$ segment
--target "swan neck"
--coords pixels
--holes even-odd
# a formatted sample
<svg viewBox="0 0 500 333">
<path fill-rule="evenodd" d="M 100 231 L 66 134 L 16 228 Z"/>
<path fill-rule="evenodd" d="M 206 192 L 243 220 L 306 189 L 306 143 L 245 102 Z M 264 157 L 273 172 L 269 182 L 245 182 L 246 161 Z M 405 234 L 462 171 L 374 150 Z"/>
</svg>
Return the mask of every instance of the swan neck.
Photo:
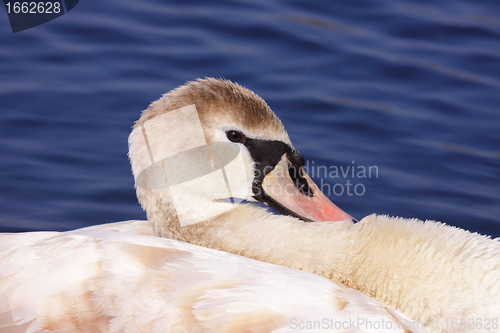
<svg viewBox="0 0 500 333">
<path fill-rule="evenodd" d="M 186 241 L 198 245 L 237 254 L 267 262 L 318 274 L 358 290 L 426 325 L 432 322 L 453 318 L 460 318 L 467 314 L 467 318 L 484 318 L 495 315 L 494 311 L 499 310 L 497 302 L 500 297 L 500 285 L 490 281 L 497 281 L 500 274 L 500 241 L 439 223 L 371 215 L 356 224 L 340 222 L 323 222 L 307 223 L 291 217 L 271 214 L 263 208 L 239 204 L 236 208 L 211 220 L 181 228 L 169 227 L 158 228 L 160 236 Z M 158 220 L 152 224 L 163 222 Z"/>
</svg>

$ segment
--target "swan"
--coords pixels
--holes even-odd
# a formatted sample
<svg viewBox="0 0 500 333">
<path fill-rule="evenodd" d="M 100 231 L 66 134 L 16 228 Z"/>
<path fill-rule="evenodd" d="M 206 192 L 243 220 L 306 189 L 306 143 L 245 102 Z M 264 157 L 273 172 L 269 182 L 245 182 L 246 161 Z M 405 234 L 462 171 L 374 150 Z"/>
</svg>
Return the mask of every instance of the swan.
<svg viewBox="0 0 500 333">
<path fill-rule="evenodd" d="M 139 202 L 147 214 L 148 221 L 131 221 L 91 227 L 63 233 L 0 234 L 0 291 L 4 299 L 0 304 L 0 328 L 10 332 L 73 331 L 185 331 L 190 332 L 213 331 L 324 331 L 500 332 L 500 241 L 437 222 L 371 215 L 358 222 L 327 199 L 303 170 L 304 158 L 293 146 L 280 120 L 260 97 L 246 88 L 226 80 L 208 78 L 190 82 L 167 93 L 148 107 L 135 124 L 129 137 L 129 154 Z M 334 327 L 354 319 L 364 321 L 362 326 Z M 276 214 L 255 203 L 259 201 L 283 214 Z"/>
</svg>

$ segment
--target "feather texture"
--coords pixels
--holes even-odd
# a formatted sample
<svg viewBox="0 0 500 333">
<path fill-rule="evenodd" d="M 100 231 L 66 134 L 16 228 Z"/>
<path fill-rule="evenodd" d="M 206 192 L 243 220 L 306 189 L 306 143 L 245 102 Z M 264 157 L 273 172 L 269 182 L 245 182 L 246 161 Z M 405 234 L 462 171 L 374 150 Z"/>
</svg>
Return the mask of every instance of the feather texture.
<svg viewBox="0 0 500 333">
<path fill-rule="evenodd" d="M 153 236 L 148 221 L 130 221 L 87 228 L 63 233 L 45 232 L 0 235 L 0 332 L 310 332 L 318 330 L 328 332 L 405 332 L 404 323 L 408 326 L 412 323 L 408 318 L 357 291 L 314 274 L 262 262 L 229 253 Z"/>
</svg>

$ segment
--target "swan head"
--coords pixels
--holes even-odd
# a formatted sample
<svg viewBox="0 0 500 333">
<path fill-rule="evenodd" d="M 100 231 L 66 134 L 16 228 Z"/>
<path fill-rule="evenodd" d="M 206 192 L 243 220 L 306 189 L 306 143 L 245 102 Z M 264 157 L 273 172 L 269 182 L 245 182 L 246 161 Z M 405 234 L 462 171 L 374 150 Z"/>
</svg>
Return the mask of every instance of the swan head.
<svg viewBox="0 0 500 333">
<path fill-rule="evenodd" d="M 161 219 L 165 223 L 178 227 L 207 221 L 233 209 L 238 205 L 254 201 L 260 201 L 284 214 L 296 217 L 306 221 L 340 221 L 353 219 L 325 197 L 303 169 L 305 159 L 293 146 L 282 123 L 262 98 L 244 87 L 226 80 L 207 78 L 191 82 L 169 92 L 153 103 L 144 111 L 134 126 L 129 138 L 129 155 L 136 184 L 136 188 L 139 201 L 147 213 L 149 221 Z M 155 228 L 159 222 L 151 222 Z"/>
</svg>

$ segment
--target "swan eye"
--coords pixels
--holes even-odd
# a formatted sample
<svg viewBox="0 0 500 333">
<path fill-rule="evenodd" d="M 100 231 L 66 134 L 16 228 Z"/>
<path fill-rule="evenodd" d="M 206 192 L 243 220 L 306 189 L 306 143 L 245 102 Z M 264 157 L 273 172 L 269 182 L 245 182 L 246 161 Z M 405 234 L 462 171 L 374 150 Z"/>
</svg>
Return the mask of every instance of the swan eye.
<svg viewBox="0 0 500 333">
<path fill-rule="evenodd" d="M 233 130 L 230 130 L 226 132 L 227 137 L 231 142 L 240 143 L 244 142 L 245 140 L 245 136 L 241 133 L 237 131 Z"/>
</svg>

